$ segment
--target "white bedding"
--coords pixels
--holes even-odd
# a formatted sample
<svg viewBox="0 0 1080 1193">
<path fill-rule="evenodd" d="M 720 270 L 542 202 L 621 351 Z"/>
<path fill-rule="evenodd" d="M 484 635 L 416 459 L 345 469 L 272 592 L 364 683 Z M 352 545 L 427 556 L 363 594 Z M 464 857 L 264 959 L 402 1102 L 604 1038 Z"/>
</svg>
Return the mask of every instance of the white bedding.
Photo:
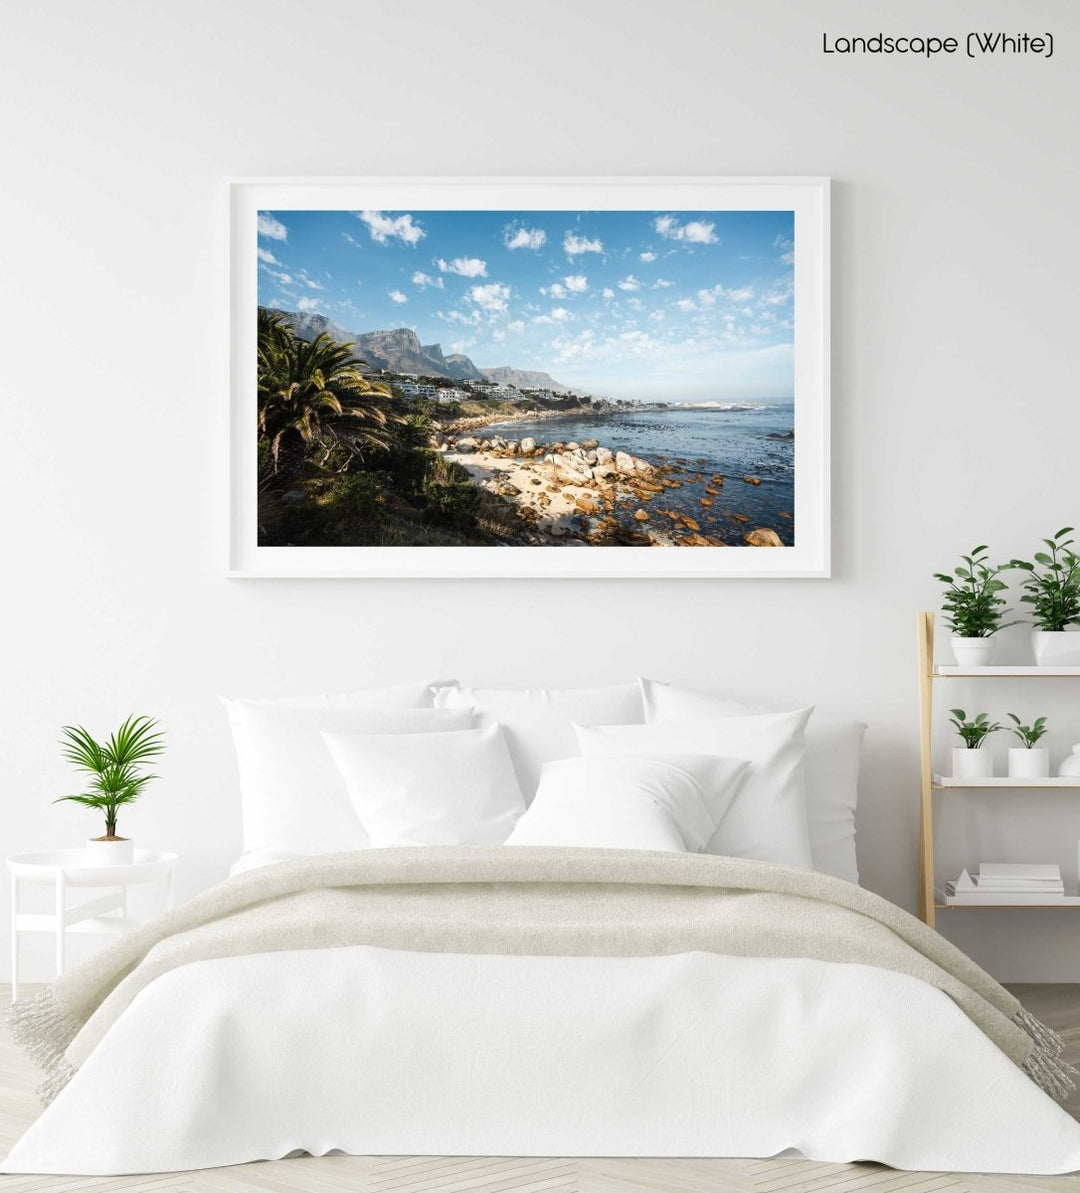
<svg viewBox="0 0 1080 1193">
<path fill-rule="evenodd" d="M 943 993 L 913 978 L 867 966 L 817 961 L 685 954 L 665 957 L 550 957 L 432 954 L 360 946 L 198 961 L 160 977 L 139 994 L 62 1093 L 16 1145 L 0 1172 L 118 1174 L 201 1168 L 283 1156 L 297 1150 L 382 1154 L 769 1156 L 794 1148 L 812 1160 L 874 1160 L 902 1168 L 1051 1174 L 1080 1170 L 1080 1126 L 1034 1085 Z"/>
</svg>

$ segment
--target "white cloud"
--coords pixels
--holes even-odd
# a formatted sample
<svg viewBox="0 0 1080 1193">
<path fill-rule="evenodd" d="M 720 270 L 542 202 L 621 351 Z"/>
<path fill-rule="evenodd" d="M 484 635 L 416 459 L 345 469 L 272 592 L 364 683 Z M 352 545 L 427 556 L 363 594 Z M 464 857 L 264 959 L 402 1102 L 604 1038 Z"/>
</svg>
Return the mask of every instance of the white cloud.
<svg viewBox="0 0 1080 1193">
<path fill-rule="evenodd" d="M 525 323 L 521 320 L 515 320 L 506 324 L 506 331 L 516 334 L 520 334 L 524 332 L 525 328 Z"/>
<path fill-rule="evenodd" d="M 634 292 L 640 290 L 642 283 L 631 274 L 624 278 L 618 281 L 617 285 L 620 290 L 628 292 Z"/>
<path fill-rule="evenodd" d="M 667 279 L 659 278 L 653 285 L 653 289 L 664 289 L 672 287 L 674 283 Z"/>
<path fill-rule="evenodd" d="M 586 275 L 572 275 L 564 277 L 563 281 L 567 290 L 573 293 L 583 293 L 588 290 L 588 284 Z"/>
<path fill-rule="evenodd" d="M 549 286 L 540 288 L 540 293 L 546 297 L 557 299 L 565 299 L 567 295 L 566 288 L 560 283 L 556 282 Z"/>
<path fill-rule="evenodd" d="M 318 299 L 307 297 L 301 297 L 296 303 L 298 310 L 305 313 L 309 313 L 317 311 L 320 305 Z"/>
<path fill-rule="evenodd" d="M 794 260 L 794 244 L 792 239 L 778 234 L 774 240 L 772 248 L 781 249 L 781 254 L 779 258 L 780 262 L 784 264 L 793 264 Z"/>
<path fill-rule="evenodd" d="M 605 287 L 602 292 L 602 296 L 605 300 L 609 300 L 615 297 L 615 292 L 609 287 Z"/>
<path fill-rule="evenodd" d="M 547 239 L 545 230 L 539 229 L 532 229 L 511 224 L 504 229 L 504 243 L 506 248 L 512 250 L 523 248 L 534 250 L 538 250 L 543 246 Z"/>
<path fill-rule="evenodd" d="M 400 290 L 395 289 L 388 292 L 388 294 L 392 301 L 399 304 L 406 303 L 408 300 L 407 296 Z"/>
<path fill-rule="evenodd" d="M 471 311 L 468 315 L 456 309 L 448 311 L 440 311 L 436 312 L 437 317 L 446 321 L 468 326 L 478 326 L 482 321 L 482 314 L 480 310 Z"/>
<path fill-rule="evenodd" d="M 639 259 L 644 263 L 651 263 L 657 259 L 657 253 L 650 251 L 644 251 L 639 254 Z"/>
<path fill-rule="evenodd" d="M 268 212 L 259 212 L 257 219 L 257 229 L 258 235 L 283 242 L 287 240 L 287 229 L 285 225 Z"/>
<path fill-rule="evenodd" d="M 640 299 L 636 297 L 628 299 L 628 305 L 635 311 L 640 312 L 644 310 L 644 302 Z"/>
<path fill-rule="evenodd" d="M 675 305 L 679 310 L 686 311 L 693 311 L 698 309 L 696 304 L 692 299 L 684 298 L 676 301 Z"/>
<path fill-rule="evenodd" d="M 700 303 L 703 307 L 710 307 L 715 305 L 717 298 L 723 295 L 723 287 L 719 284 L 711 289 L 703 289 L 699 290 L 697 296 Z"/>
<path fill-rule="evenodd" d="M 441 272 L 456 274 L 466 278 L 487 277 L 486 261 L 478 258 L 459 257 L 448 262 L 441 258 L 436 258 L 435 263 Z"/>
<path fill-rule="evenodd" d="M 397 239 L 411 246 L 415 246 L 426 234 L 421 225 L 415 222 L 411 213 L 392 217 L 378 211 L 365 211 L 355 214 L 368 228 L 372 239 L 380 244 L 386 244 L 392 239 Z"/>
<path fill-rule="evenodd" d="M 768 306 L 784 305 L 792 299 L 793 289 L 792 283 L 790 281 L 780 284 L 764 295 L 761 301 Z"/>
<path fill-rule="evenodd" d="M 320 291 L 325 289 L 324 286 L 307 275 L 306 271 L 300 270 L 299 280 L 310 289 Z"/>
<path fill-rule="evenodd" d="M 671 214 L 654 218 L 653 225 L 656 232 L 666 238 L 696 244 L 713 244 L 719 242 L 715 232 L 715 224 L 702 221 L 691 221 L 681 225 Z"/>
<path fill-rule="evenodd" d="M 563 323 L 569 321 L 571 317 L 571 313 L 567 308 L 561 307 L 554 307 L 548 313 L 534 317 L 533 322 L 539 324 L 552 324 Z"/>
<path fill-rule="evenodd" d="M 484 310 L 490 313 L 505 311 L 511 292 L 509 286 L 496 283 L 474 286 L 469 291 L 469 299 Z"/>
<path fill-rule="evenodd" d="M 440 277 L 434 277 L 422 271 L 416 271 L 412 276 L 412 283 L 422 289 L 430 286 L 440 289 L 444 289 L 444 280 Z"/>
<path fill-rule="evenodd" d="M 563 249 L 567 256 L 571 258 L 588 253 L 603 253 L 603 243 L 597 238 L 591 238 L 580 236 L 573 232 L 567 231 L 564 236 L 562 244 Z"/>
<path fill-rule="evenodd" d="M 281 264 L 269 250 L 259 246 L 257 249 L 257 255 L 260 262 L 271 265 L 279 265 Z"/>
<path fill-rule="evenodd" d="M 745 302 L 753 297 L 754 291 L 752 287 L 748 286 L 742 288 L 726 291 L 726 298 L 731 301 L 736 303 Z"/>
</svg>

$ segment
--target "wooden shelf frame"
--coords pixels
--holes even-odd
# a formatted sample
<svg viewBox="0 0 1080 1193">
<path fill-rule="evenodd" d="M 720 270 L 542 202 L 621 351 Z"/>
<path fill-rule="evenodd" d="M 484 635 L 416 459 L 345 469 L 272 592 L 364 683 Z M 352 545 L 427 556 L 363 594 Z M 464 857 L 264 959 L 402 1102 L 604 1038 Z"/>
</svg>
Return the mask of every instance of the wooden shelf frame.
<svg viewBox="0 0 1080 1193">
<path fill-rule="evenodd" d="M 1080 780 L 1057 778 L 1030 780 L 1003 778 L 959 781 L 934 773 L 932 756 L 933 736 L 933 697 L 935 681 L 953 678 L 978 679 L 1069 679 L 1080 679 L 1080 667 L 993 666 L 972 668 L 934 664 L 934 613 L 920 612 L 917 621 L 919 679 L 920 755 L 921 759 L 918 911 L 921 919 L 930 927 L 936 927 L 936 912 L 940 910 L 1037 909 L 1076 909 L 1079 904 L 1036 904 L 998 903 L 951 905 L 939 903 L 935 883 L 934 834 L 934 792 L 947 790 L 998 791 L 1007 789 L 1044 791 L 1080 789 Z"/>
</svg>

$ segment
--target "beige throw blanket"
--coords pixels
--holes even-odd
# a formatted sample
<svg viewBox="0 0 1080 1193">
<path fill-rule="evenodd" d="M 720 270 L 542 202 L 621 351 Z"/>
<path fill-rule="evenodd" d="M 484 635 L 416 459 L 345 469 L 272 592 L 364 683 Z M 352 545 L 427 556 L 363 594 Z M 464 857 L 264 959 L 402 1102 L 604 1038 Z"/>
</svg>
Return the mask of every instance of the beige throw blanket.
<svg viewBox="0 0 1080 1193">
<path fill-rule="evenodd" d="M 1059 1037 L 1023 1010 L 1017 1000 L 955 947 L 900 908 L 846 881 L 774 864 L 715 856 L 621 850 L 484 846 L 361 850 L 275 864 L 222 882 L 195 899 L 129 933 L 12 1011 L 13 1035 L 48 1073 L 40 1091 L 47 1102 L 66 1084 L 141 989 L 161 974 L 190 962 L 259 952 L 361 945 L 434 952 L 534 955 L 647 956 L 697 951 L 746 956 L 800 958 L 870 965 L 911 976 L 936 986 L 1045 1091 L 1060 1100 L 1073 1088 L 1075 1071 L 1062 1060 Z"/>
</svg>

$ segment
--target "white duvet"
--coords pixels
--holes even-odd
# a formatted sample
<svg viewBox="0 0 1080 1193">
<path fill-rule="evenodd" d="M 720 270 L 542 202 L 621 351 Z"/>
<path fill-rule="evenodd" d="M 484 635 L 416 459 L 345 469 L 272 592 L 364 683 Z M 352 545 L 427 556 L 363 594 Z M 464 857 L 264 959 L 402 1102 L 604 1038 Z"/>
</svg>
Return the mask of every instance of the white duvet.
<svg viewBox="0 0 1080 1193">
<path fill-rule="evenodd" d="M 1080 1127 L 977 1029 L 945 994 L 913 978 L 857 964 L 707 955 L 611 958 L 430 954 L 359 946 L 198 961 L 162 976 L 142 991 L 68 1085 L 13 1149 L 0 1171 L 23 1173 L 121 1174 L 202 1168 L 334 1149 L 357 1154 L 767 1157 L 791 1149 L 826 1162 L 876 1160 L 899 1168 L 1051 1174 L 1080 1170 Z"/>
</svg>

